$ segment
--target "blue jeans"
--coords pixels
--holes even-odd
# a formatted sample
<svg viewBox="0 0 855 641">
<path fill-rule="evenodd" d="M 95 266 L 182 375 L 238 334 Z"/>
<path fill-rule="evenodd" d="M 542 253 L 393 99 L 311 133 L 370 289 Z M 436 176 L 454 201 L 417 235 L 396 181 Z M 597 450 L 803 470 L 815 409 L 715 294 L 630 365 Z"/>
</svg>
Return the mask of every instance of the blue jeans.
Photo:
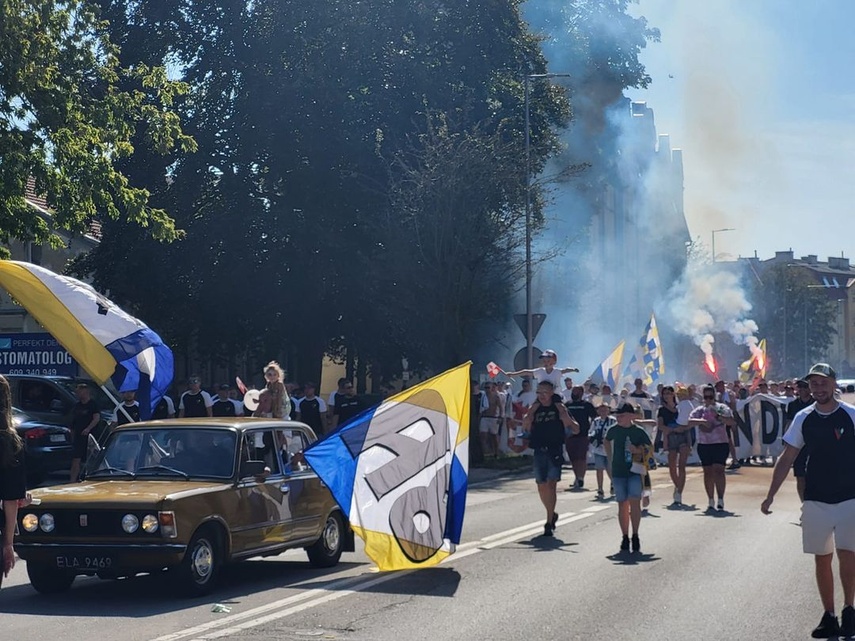
<svg viewBox="0 0 855 641">
<path fill-rule="evenodd" d="M 640 499 L 642 495 L 642 476 L 630 473 L 629 477 L 614 477 L 612 481 L 615 491 L 616 501 L 621 502 L 627 501 L 630 498 L 636 498 Z"/>
<path fill-rule="evenodd" d="M 538 449 L 534 451 L 533 466 L 536 484 L 540 485 L 548 481 L 560 481 L 561 477 L 561 467 L 563 460 L 563 456 L 560 450 Z"/>
</svg>

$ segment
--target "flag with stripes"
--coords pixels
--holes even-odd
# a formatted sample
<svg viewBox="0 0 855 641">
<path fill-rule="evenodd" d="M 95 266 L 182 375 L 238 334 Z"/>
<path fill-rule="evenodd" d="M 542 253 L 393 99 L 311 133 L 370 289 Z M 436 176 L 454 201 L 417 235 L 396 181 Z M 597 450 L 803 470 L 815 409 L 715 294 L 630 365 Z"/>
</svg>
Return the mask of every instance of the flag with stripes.
<svg viewBox="0 0 855 641">
<path fill-rule="evenodd" d="M 625 344 L 625 340 L 622 340 L 598 367 L 594 371 L 588 379 L 600 385 L 607 384 L 614 390 L 619 380 L 621 369 Z"/>
<path fill-rule="evenodd" d="M 630 361 L 625 375 L 635 378 L 641 378 L 644 383 L 649 386 L 657 382 L 665 374 L 665 364 L 657 326 L 655 319 L 655 315 L 651 314 L 651 318 L 636 348 L 635 353 Z"/>
</svg>

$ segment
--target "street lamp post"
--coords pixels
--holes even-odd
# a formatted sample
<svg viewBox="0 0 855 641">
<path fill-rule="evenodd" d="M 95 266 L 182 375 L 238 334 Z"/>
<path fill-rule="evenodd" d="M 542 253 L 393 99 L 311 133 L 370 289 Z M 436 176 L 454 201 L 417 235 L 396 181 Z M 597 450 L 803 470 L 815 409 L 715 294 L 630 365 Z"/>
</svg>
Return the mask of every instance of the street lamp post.
<svg viewBox="0 0 855 641">
<path fill-rule="evenodd" d="M 525 136 L 525 185 L 526 189 L 525 200 L 525 282 L 526 336 L 526 362 L 529 369 L 533 367 L 533 322 L 532 299 L 532 253 L 531 214 L 531 165 L 530 142 L 530 84 L 532 80 L 562 77 L 570 77 L 570 74 L 548 73 L 541 74 L 525 74 L 524 79 Z"/>
<path fill-rule="evenodd" d="M 716 262 L 715 241 L 715 234 L 722 232 L 735 231 L 735 228 L 722 228 L 720 229 L 716 229 L 711 231 L 711 242 L 712 258 L 712 262 L 714 263 Z"/>
</svg>

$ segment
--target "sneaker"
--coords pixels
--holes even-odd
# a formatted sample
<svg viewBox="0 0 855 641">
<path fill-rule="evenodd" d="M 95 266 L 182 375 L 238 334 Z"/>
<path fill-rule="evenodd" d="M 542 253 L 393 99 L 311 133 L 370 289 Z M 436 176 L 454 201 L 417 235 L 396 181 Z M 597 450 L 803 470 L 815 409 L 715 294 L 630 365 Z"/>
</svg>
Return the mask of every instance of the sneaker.
<svg viewBox="0 0 855 641">
<path fill-rule="evenodd" d="M 674 504 L 678 506 L 682 505 L 682 496 L 680 492 L 675 491 L 674 494 Z"/>
<path fill-rule="evenodd" d="M 630 549 L 630 540 L 628 536 L 627 535 L 623 535 L 620 547 L 621 552 L 622 551 L 629 551 Z"/>
<path fill-rule="evenodd" d="M 717 511 L 722 512 L 724 511 L 724 504 L 723 499 L 719 499 L 719 500 L 716 507 Z"/>
<path fill-rule="evenodd" d="M 832 614 L 827 612 L 824 613 L 818 626 L 811 633 L 812 638 L 821 639 L 828 639 L 837 637 L 840 633 L 840 628 L 836 617 Z"/>
<path fill-rule="evenodd" d="M 557 512 L 553 512 L 553 517 L 551 523 L 552 529 L 554 530 L 557 524 L 557 523 L 559 516 Z"/>
<path fill-rule="evenodd" d="M 604 492 L 602 489 L 598 489 L 597 492 L 597 499 L 602 500 L 604 499 L 605 495 L 604 496 Z"/>
<path fill-rule="evenodd" d="M 575 485 L 576 488 L 580 490 L 585 488 L 584 487 L 584 480 L 582 479 L 577 479 Z"/>
<path fill-rule="evenodd" d="M 552 537 L 553 535 L 554 527 L 552 522 L 547 522 L 544 526 L 544 531 L 543 536 L 548 537 Z"/>
<path fill-rule="evenodd" d="M 855 608 L 852 606 L 845 606 L 841 614 L 841 622 L 839 630 L 840 636 L 847 637 L 855 637 Z"/>
<path fill-rule="evenodd" d="M 640 542 L 639 538 L 637 534 L 634 534 L 631 539 L 631 546 L 632 552 L 640 552 Z"/>
<path fill-rule="evenodd" d="M 728 465 L 727 470 L 735 470 L 740 469 L 741 465 L 738 460 L 733 460 L 729 466 Z"/>
</svg>

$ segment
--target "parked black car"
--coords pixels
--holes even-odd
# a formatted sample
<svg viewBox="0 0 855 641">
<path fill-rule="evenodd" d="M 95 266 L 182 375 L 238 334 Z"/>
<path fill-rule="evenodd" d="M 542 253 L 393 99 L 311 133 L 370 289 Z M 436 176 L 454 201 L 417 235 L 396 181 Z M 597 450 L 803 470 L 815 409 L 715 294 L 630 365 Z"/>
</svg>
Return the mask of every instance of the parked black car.
<svg viewBox="0 0 855 641">
<path fill-rule="evenodd" d="M 70 469 L 72 450 L 71 432 L 67 427 L 43 422 L 32 417 L 16 408 L 13 408 L 13 422 L 18 433 L 24 442 L 26 459 L 28 487 L 33 487 L 41 484 L 51 472 Z"/>
<path fill-rule="evenodd" d="M 9 381 L 12 395 L 12 405 L 25 413 L 34 420 L 47 424 L 69 426 L 74 405 L 77 401 L 75 393 L 76 386 L 81 382 L 89 385 L 92 395 L 102 415 L 102 420 L 93 435 L 100 440 L 105 434 L 106 427 L 114 408 L 114 403 L 93 381 L 81 378 L 9 374 L 4 376 Z"/>
</svg>

